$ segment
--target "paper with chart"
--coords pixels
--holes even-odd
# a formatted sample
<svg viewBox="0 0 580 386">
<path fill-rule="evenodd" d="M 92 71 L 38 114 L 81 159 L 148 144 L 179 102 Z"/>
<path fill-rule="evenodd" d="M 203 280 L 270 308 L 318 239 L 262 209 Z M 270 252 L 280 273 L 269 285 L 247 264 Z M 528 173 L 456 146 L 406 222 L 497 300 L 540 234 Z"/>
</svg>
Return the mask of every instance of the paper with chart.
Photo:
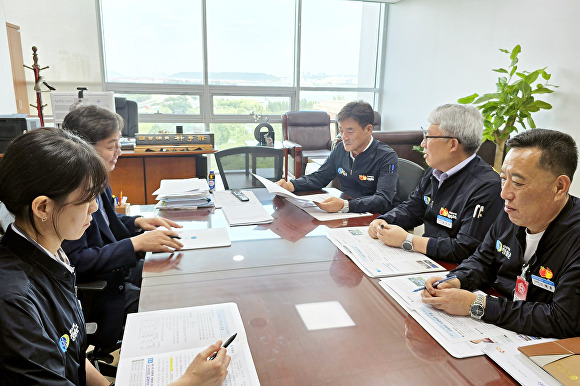
<svg viewBox="0 0 580 386">
<path fill-rule="evenodd" d="M 434 339 L 454 357 L 460 358 L 483 355 L 483 349 L 490 344 L 523 343 L 531 341 L 540 342 L 544 340 L 503 329 L 468 316 L 458 316 L 450 315 L 421 302 L 421 291 L 413 292 L 413 289 L 421 288 L 429 277 L 434 276 L 445 277 L 448 272 L 434 273 L 429 274 L 411 275 L 381 279 L 379 283 L 383 289 L 397 301 Z"/>
<path fill-rule="evenodd" d="M 443 267 L 431 259 L 422 254 L 415 252 L 408 252 L 398 248 L 389 247 L 379 240 L 371 238 L 368 234 L 368 227 L 346 227 L 346 228 L 329 229 L 327 237 L 363 271 L 367 275 L 371 277 L 383 277 L 426 272 L 445 271 Z"/>
<path fill-rule="evenodd" d="M 117 384 L 133 386 L 164 386 L 178 379 L 185 371 L 196 355 L 218 340 L 225 340 L 237 332 L 237 336 L 227 349 L 227 354 L 232 357 L 224 385 L 230 386 L 241 385 L 247 386 L 260 385 L 248 344 L 246 335 L 239 311 L 235 302 L 211 305 L 128 314 L 116 379 Z"/>
</svg>

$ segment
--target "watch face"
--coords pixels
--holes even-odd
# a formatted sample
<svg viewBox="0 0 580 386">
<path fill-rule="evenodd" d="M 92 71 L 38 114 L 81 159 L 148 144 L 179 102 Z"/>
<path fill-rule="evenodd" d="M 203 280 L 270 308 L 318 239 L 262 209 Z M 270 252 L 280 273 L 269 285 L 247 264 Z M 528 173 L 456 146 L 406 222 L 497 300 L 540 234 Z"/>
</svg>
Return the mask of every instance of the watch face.
<svg viewBox="0 0 580 386">
<path fill-rule="evenodd" d="M 402 248 L 407 251 L 411 251 L 413 250 L 413 246 L 412 242 L 405 240 L 402 245 Z"/>
<path fill-rule="evenodd" d="M 480 319 L 483 315 L 484 313 L 484 309 L 482 305 L 478 304 L 473 304 L 470 309 L 470 313 L 472 317 Z"/>
</svg>

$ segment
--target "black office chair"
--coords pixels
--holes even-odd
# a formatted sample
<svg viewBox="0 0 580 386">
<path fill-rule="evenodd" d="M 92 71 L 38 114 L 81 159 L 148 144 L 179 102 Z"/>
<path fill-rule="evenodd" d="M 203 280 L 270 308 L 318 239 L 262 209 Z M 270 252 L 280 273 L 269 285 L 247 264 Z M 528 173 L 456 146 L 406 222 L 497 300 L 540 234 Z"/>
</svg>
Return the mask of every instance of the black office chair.
<svg viewBox="0 0 580 386">
<path fill-rule="evenodd" d="M 283 172 L 283 164 L 284 154 L 283 149 L 261 146 L 246 146 L 227 149 L 215 153 L 215 157 L 219 172 L 223 182 L 225 189 L 237 189 L 259 187 L 264 186 L 250 173 L 254 173 L 275 182 L 282 178 Z"/>
<path fill-rule="evenodd" d="M 421 166 L 411 161 L 399 157 L 398 164 L 398 172 L 399 176 L 398 181 L 398 187 L 396 196 L 396 200 L 399 202 L 405 201 L 418 184 L 423 176 L 425 171 Z"/>
<path fill-rule="evenodd" d="M 138 106 L 136 101 L 128 100 L 124 97 L 115 97 L 115 109 L 118 114 L 122 116 L 125 122 L 125 126 L 122 130 L 122 135 L 125 137 L 134 137 L 137 132 L 138 134 Z"/>
</svg>

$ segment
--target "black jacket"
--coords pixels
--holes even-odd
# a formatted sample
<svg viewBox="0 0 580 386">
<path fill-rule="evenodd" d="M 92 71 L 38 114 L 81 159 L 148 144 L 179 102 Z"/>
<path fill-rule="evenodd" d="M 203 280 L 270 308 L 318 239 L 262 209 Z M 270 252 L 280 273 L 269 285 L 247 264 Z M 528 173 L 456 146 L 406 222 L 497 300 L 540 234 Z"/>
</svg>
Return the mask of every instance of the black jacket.
<svg viewBox="0 0 580 386">
<path fill-rule="evenodd" d="M 433 169 L 428 169 L 416 189 L 412 192 L 407 200 L 379 218 L 385 219 L 388 223 L 400 226 L 405 229 L 411 229 L 422 224 L 426 227 L 423 236 L 430 238 L 426 255 L 435 259 L 456 262 L 460 262 L 472 254 L 481 243 L 489 229 L 503 208 L 503 201 L 500 196 L 501 186 L 499 175 L 484 161 L 477 156 L 460 170 L 447 179 L 438 188 L 439 182 L 432 174 Z"/>
<path fill-rule="evenodd" d="M 349 212 L 368 212 L 383 213 L 393 207 L 397 189 L 398 167 L 398 158 L 395 152 L 387 145 L 373 138 L 372 144 L 364 151 L 357 156 L 353 162 L 349 152 L 345 150 L 342 142 L 337 144 L 324 164 L 315 172 L 292 181 L 296 192 L 318 190 L 328 185 L 335 177 L 339 178 L 343 192 L 352 197 L 349 201 Z"/>
<path fill-rule="evenodd" d="M 580 336 L 580 199 L 570 196 L 566 205 L 557 217 L 550 224 L 543 235 L 534 254 L 529 261 L 529 268 L 525 276 L 529 284 L 526 301 L 512 301 L 517 276 L 521 274 L 524 262 L 523 257 L 525 249 L 525 228 L 517 226 L 510 221 L 507 214 L 502 213 L 477 251 L 452 272 L 459 278 L 462 288 L 470 289 L 492 287 L 506 297 L 495 298 L 488 296 L 483 320 L 516 332 L 537 336 L 564 338 Z M 555 290 L 551 292 L 532 283 L 532 275 L 553 282 Z"/>
<path fill-rule="evenodd" d="M 11 225 L 0 241 L 0 347 L 0 385 L 82 385 L 86 384 L 85 363 L 85 353 L 87 348 L 85 323 L 75 293 L 75 276 L 65 267 L 15 232 Z"/>
</svg>

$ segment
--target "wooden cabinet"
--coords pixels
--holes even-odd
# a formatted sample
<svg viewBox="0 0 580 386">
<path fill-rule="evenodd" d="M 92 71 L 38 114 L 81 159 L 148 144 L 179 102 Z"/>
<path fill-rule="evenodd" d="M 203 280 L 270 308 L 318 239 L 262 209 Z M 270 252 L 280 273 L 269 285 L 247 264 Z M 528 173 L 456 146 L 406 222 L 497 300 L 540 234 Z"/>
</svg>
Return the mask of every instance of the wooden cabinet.
<svg viewBox="0 0 580 386">
<path fill-rule="evenodd" d="M 160 185 L 161 179 L 189 178 L 195 177 L 206 178 L 207 174 L 207 159 L 204 155 L 208 152 L 138 153 L 125 150 L 118 160 L 115 169 L 110 176 L 110 184 L 112 188 L 113 194 L 127 196 L 130 204 L 156 204 L 155 198 L 152 194 Z"/>
</svg>

